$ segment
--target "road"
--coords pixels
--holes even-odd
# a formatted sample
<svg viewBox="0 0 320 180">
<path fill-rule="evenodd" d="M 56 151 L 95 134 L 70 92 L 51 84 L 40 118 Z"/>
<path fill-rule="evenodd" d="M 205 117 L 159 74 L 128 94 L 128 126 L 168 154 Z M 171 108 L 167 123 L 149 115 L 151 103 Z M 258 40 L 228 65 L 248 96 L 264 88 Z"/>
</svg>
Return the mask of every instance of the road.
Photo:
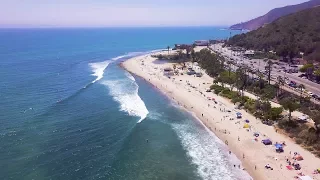
<svg viewBox="0 0 320 180">
<path fill-rule="evenodd" d="M 314 94 L 318 95 L 320 98 L 320 84 L 315 83 L 306 79 L 305 79 L 298 77 L 298 73 L 294 74 L 285 73 L 281 67 L 281 66 L 285 66 L 288 70 L 289 66 L 289 65 L 282 62 L 282 64 L 280 65 L 273 65 L 273 70 L 271 74 L 272 79 L 277 80 L 275 79 L 279 76 L 286 77 L 291 81 L 295 81 L 299 86 L 299 84 L 303 84 L 304 85 L 306 90 L 313 93 Z M 264 72 L 267 63 L 262 60 L 264 59 L 254 59 L 250 60 L 241 56 L 234 56 L 232 51 L 227 49 L 228 48 L 223 48 L 221 44 L 216 44 L 211 46 L 211 49 L 219 52 L 224 56 L 228 57 L 229 59 L 233 59 L 234 62 L 235 60 L 237 64 L 244 64 L 251 68 L 257 70 L 261 70 L 259 71 Z M 288 90 L 295 93 L 295 94 L 299 94 L 300 93 L 296 90 L 288 86 L 287 86 L 286 90 Z M 319 105 L 320 102 L 316 100 L 311 100 Z M 281 70 L 281 72 L 278 71 Z"/>
</svg>

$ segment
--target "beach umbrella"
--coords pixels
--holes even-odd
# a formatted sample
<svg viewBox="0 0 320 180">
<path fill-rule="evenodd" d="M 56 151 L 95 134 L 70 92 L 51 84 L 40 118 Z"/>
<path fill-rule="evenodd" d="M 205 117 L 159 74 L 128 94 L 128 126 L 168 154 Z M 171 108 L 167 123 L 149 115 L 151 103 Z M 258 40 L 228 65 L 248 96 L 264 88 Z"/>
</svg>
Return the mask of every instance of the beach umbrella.
<svg viewBox="0 0 320 180">
<path fill-rule="evenodd" d="M 250 125 L 248 124 L 244 124 L 243 128 L 250 128 Z"/>
</svg>

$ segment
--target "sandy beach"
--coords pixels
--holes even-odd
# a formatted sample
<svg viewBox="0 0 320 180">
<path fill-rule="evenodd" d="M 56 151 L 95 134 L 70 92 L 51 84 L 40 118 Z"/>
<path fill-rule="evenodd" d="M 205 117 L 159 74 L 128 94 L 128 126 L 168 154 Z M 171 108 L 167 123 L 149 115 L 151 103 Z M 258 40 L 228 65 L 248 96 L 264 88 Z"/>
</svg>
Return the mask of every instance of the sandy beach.
<svg viewBox="0 0 320 180">
<path fill-rule="evenodd" d="M 290 138 L 276 132 L 274 128 L 263 124 L 253 116 L 244 110 L 239 110 L 235 109 L 235 105 L 225 98 L 218 96 L 211 92 L 206 92 L 206 89 L 212 85 L 213 79 L 204 73 L 203 77 L 196 77 L 192 75 L 181 74 L 173 76 L 169 78 L 163 75 L 163 69 L 168 67 L 172 68 L 174 64 L 167 62 L 160 61 L 151 57 L 151 54 L 144 55 L 132 58 L 122 63 L 123 67 L 130 72 L 143 78 L 152 84 L 173 100 L 186 109 L 194 113 L 201 122 L 225 143 L 226 143 L 231 152 L 235 154 L 242 162 L 245 169 L 254 179 L 264 180 L 265 179 L 275 180 L 294 179 L 300 172 L 313 178 L 313 179 L 320 180 L 320 174 L 313 174 L 314 170 L 320 167 L 320 159 L 315 157 L 314 155 L 296 144 Z M 294 163 L 293 156 L 295 152 L 301 154 L 304 160 L 298 162 L 302 168 L 301 170 L 288 170 L 286 166 L 288 165 L 287 159 Z M 260 141 L 269 138 L 274 142 L 272 143 L 285 141 L 284 153 L 276 153 L 274 145 L 266 146 Z M 249 120 L 250 128 L 243 128 L 245 123 L 244 120 Z M 242 113 L 242 119 L 237 119 L 235 113 L 238 112 Z M 260 136 L 255 140 L 253 133 L 258 132 Z M 274 170 L 264 168 L 268 163 Z M 214 98 L 216 102 L 207 98 Z M 160 53 L 168 53 L 166 52 L 157 52 Z"/>
</svg>

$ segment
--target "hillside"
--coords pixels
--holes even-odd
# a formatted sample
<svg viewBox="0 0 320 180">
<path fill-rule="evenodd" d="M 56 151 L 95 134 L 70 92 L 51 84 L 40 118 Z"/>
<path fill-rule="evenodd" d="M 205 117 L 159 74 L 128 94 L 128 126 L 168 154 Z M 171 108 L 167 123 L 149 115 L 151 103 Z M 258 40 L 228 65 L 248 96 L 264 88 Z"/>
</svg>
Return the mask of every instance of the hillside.
<svg viewBox="0 0 320 180">
<path fill-rule="evenodd" d="M 227 43 L 228 45 L 239 46 L 244 47 L 248 49 L 263 50 L 268 51 L 272 50 L 276 52 L 279 56 L 289 56 L 294 57 L 300 52 L 304 52 L 305 59 L 320 61 L 320 6 L 309 9 L 305 10 L 292 14 L 282 17 L 272 23 L 265 26 L 256 30 L 243 34 L 233 36 Z"/>
<path fill-rule="evenodd" d="M 266 24 L 268 24 L 283 16 L 285 16 L 293 13 L 320 5 L 320 0 L 310 0 L 312 1 L 305 2 L 300 4 L 287 6 L 281 8 L 277 8 L 270 11 L 266 14 L 257 18 L 251 20 L 243 23 L 236 24 L 231 26 L 230 29 L 241 29 L 254 30 L 259 28 Z"/>
</svg>

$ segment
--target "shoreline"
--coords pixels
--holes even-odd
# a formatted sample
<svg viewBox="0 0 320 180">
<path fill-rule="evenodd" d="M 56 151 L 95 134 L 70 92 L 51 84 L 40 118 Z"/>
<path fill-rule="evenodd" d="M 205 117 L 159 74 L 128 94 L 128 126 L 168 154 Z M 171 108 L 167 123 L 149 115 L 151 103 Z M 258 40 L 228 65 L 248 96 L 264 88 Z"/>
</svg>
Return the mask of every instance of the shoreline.
<svg viewBox="0 0 320 180">
<path fill-rule="evenodd" d="M 284 154 L 280 155 L 275 153 L 270 157 L 271 152 L 266 153 L 267 155 L 260 157 L 261 153 L 265 153 L 266 147 L 262 146 L 259 140 L 258 142 L 253 142 L 252 131 L 247 131 L 243 129 L 239 120 L 232 121 L 227 119 L 235 116 L 234 115 L 235 111 L 231 102 L 224 98 L 211 93 L 200 93 L 185 86 L 184 81 L 192 83 L 200 83 L 197 88 L 204 90 L 204 86 L 206 87 L 212 85 L 212 78 L 205 75 L 201 78 L 198 78 L 186 75 L 174 76 L 177 79 L 170 79 L 162 75 L 160 69 L 173 63 L 167 62 L 159 64 L 152 63 L 156 59 L 149 56 L 156 53 L 151 53 L 131 58 L 121 63 L 120 66 L 129 72 L 140 77 L 155 87 L 166 96 L 170 99 L 172 99 L 185 110 L 191 113 L 202 124 L 217 137 L 223 142 L 225 142 L 230 151 L 241 161 L 244 168 L 251 176 L 254 179 L 277 179 L 276 176 L 282 176 L 286 179 L 295 177 L 293 173 L 285 169 L 285 162 L 278 162 L 284 160 Z M 244 115 L 243 119 L 250 119 L 250 125 L 255 128 L 254 126 L 261 126 L 262 123 L 253 120 L 253 116 L 242 110 L 238 110 Z M 270 137 L 271 131 L 275 132 L 273 128 L 265 126 L 266 131 L 259 130 L 266 137 Z M 214 104 L 206 99 L 208 96 L 213 97 L 220 103 Z M 279 134 L 276 134 L 279 142 L 280 140 L 291 141 L 287 138 L 283 137 Z M 271 171 L 264 168 L 265 164 L 270 164 L 275 170 Z M 309 172 L 305 172 L 306 175 L 313 175 Z M 290 156 L 287 149 L 285 155 Z M 239 125 L 235 122 L 235 121 L 239 121 Z M 318 161 L 320 167 L 319 158 Z"/>
</svg>

